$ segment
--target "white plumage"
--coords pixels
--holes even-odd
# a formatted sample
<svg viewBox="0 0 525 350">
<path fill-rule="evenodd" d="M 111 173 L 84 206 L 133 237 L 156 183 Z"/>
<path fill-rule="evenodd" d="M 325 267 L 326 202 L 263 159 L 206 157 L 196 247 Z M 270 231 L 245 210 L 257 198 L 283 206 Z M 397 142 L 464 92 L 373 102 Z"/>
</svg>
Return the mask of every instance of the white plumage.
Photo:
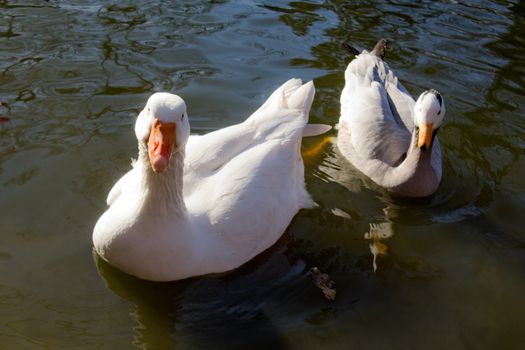
<svg viewBox="0 0 525 350">
<path fill-rule="evenodd" d="M 303 85 L 299 79 L 292 79 L 276 90 L 260 108 L 242 123 L 200 136 L 189 136 L 190 131 L 185 103 L 178 96 L 167 94 L 154 94 L 137 119 L 135 130 L 139 141 L 139 156 L 132 169 L 118 181 L 108 195 L 108 209 L 97 222 L 93 235 L 93 243 L 98 254 L 112 265 L 128 273 L 144 279 L 160 281 L 175 280 L 198 275 L 228 271 L 246 262 L 275 243 L 300 209 L 312 207 L 313 203 L 305 188 L 304 167 L 300 153 L 301 141 L 315 92 L 312 81 Z M 168 166 L 164 171 L 154 170 L 156 165 L 162 169 L 164 163 L 153 161 L 152 148 L 159 147 L 152 138 L 156 118 L 162 123 L 174 123 L 176 127 L 176 139 Z M 322 125 L 310 127 L 308 134 L 318 134 L 328 130 Z"/>
</svg>

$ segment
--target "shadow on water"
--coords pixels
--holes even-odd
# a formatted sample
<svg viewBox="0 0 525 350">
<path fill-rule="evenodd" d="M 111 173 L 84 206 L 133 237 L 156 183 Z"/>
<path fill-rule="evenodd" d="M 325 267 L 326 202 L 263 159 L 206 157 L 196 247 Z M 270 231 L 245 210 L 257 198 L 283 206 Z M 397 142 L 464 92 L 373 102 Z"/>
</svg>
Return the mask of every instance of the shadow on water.
<svg viewBox="0 0 525 350">
<path fill-rule="evenodd" d="M 100 275 L 105 280 L 106 284 L 115 294 L 131 303 L 131 309 L 130 314 L 136 324 L 133 344 L 143 349 L 154 348 L 163 348 L 168 349 L 173 347 L 175 343 L 174 337 L 176 320 L 174 314 L 177 310 L 177 303 L 182 297 L 183 292 L 187 287 L 187 283 L 170 284 L 150 283 L 146 281 L 142 281 L 127 275 L 113 268 L 97 256 L 93 255 Z M 152 329 L 156 330 L 154 332 L 150 331 Z"/>
<path fill-rule="evenodd" d="M 94 259 L 101 277 L 115 294 L 130 302 L 130 314 L 136 324 L 134 331 L 134 345 L 146 349 L 169 348 L 209 348 L 226 349 L 243 347 L 249 342 L 251 348 L 259 349 L 276 348 L 289 348 L 290 335 L 301 334 L 304 339 L 298 342 L 309 348 L 317 348 L 321 343 L 309 344 L 311 327 L 331 327 L 342 317 L 356 319 L 360 317 L 356 308 L 367 304 L 371 298 L 389 297 L 400 279 L 414 283 L 427 283 L 440 277 L 436 271 L 429 270 L 418 261 L 392 255 L 384 263 L 386 271 L 376 278 L 372 270 L 372 258 L 367 254 L 355 256 L 335 247 L 320 249 L 310 241 L 295 237 L 299 232 L 289 232 L 273 247 L 233 272 L 166 283 L 143 281 L 116 270 L 94 254 Z M 338 292 L 335 302 L 327 302 L 308 276 L 308 270 L 316 265 L 336 281 Z"/>
<path fill-rule="evenodd" d="M 267 252 L 232 273 L 194 278 L 173 282 L 152 282 L 141 280 L 121 272 L 110 266 L 94 253 L 93 255 L 100 275 L 112 291 L 131 303 L 131 315 L 136 322 L 134 344 L 145 349 L 167 349 L 181 346 L 189 348 L 197 347 L 236 348 L 246 343 L 246 339 L 250 339 L 255 348 L 285 347 L 278 326 L 265 309 L 265 305 L 271 302 L 275 295 L 285 293 L 297 280 L 304 281 L 304 274 L 300 266 L 291 267 L 283 255 Z M 260 286 L 254 289 L 254 285 Z"/>
</svg>

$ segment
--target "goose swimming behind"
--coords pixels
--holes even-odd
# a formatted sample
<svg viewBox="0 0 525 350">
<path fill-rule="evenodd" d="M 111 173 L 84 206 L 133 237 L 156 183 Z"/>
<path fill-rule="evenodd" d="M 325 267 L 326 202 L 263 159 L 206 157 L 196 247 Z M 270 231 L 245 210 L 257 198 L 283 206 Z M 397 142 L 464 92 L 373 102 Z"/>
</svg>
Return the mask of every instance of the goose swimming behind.
<svg viewBox="0 0 525 350">
<path fill-rule="evenodd" d="M 305 188 L 304 167 L 300 151 L 302 137 L 321 134 L 329 130 L 329 126 L 306 124 L 315 92 L 313 83 L 302 84 L 299 79 L 292 79 L 276 90 L 260 108 L 242 123 L 199 136 L 190 136 L 189 119 L 185 103 L 180 97 L 167 93 L 154 93 L 136 119 L 135 130 L 139 151 L 138 158 L 133 164 L 133 168 L 114 185 L 107 198 L 108 210 L 98 219 L 93 234 L 94 248 L 101 257 L 116 268 L 143 279 L 158 281 L 169 281 L 235 269 L 275 243 L 300 209 L 313 207 L 313 202 Z"/>
<path fill-rule="evenodd" d="M 348 45 L 352 53 L 358 54 L 345 70 L 345 85 L 341 95 L 341 115 L 339 120 L 338 147 L 343 155 L 359 170 L 379 185 L 397 195 L 407 197 L 424 197 L 433 194 L 437 189 L 442 177 L 442 168 L 441 151 L 437 135 L 445 113 L 445 106 L 443 98 L 440 93 L 433 89 L 423 92 L 415 102 L 384 60 L 387 42 L 382 38 L 370 53 L 366 51 L 359 53 Z"/>
</svg>

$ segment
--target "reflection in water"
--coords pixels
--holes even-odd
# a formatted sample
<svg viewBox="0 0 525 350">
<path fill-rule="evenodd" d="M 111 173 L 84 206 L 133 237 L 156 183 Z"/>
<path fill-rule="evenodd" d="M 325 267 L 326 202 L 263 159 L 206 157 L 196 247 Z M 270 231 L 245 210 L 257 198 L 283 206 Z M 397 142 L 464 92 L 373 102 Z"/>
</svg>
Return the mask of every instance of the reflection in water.
<svg viewBox="0 0 525 350">
<path fill-rule="evenodd" d="M 339 151 L 336 145 L 337 141 L 335 137 L 331 139 L 332 144 L 331 147 L 331 152 L 328 152 L 323 161 L 319 166 L 320 171 L 327 176 L 327 179 L 336 183 L 340 184 L 345 187 L 351 192 L 357 193 L 362 191 L 366 187 L 378 188 L 374 183 L 352 165 Z"/>
<path fill-rule="evenodd" d="M 132 302 L 132 310 L 130 313 L 137 325 L 135 329 L 134 345 L 144 349 L 166 349 L 173 348 L 174 342 L 173 336 L 176 330 L 176 322 L 177 318 L 174 313 L 178 310 L 183 294 L 189 283 L 185 281 L 173 283 L 158 283 L 143 281 L 123 273 L 115 269 L 104 261 L 93 251 L 93 257 L 100 275 L 104 280 L 109 288 L 116 294 L 122 298 Z"/>
<path fill-rule="evenodd" d="M 326 146 L 326 145 L 335 143 L 334 142 L 333 137 L 329 136 L 326 136 L 319 140 L 318 143 L 311 147 L 307 149 L 303 148 L 301 151 L 302 156 L 305 163 L 307 164 L 310 162 L 311 158 L 314 158 L 320 155 L 324 150 Z"/>
<path fill-rule="evenodd" d="M 370 230 L 364 234 L 364 238 L 370 241 L 369 246 L 371 252 L 373 256 L 373 268 L 375 272 L 377 269 L 377 259 L 379 255 L 386 255 L 388 247 L 381 241 L 394 235 L 392 228 L 392 224 L 389 222 L 383 222 L 385 223 L 374 224 L 370 223 Z"/>
<path fill-rule="evenodd" d="M 303 263 L 294 259 L 293 266 L 286 256 L 269 251 L 232 273 L 195 278 L 172 282 L 154 282 L 144 281 L 125 274 L 110 266 L 94 253 L 92 253 L 100 275 L 113 292 L 131 303 L 131 315 L 136 323 L 134 341 L 134 345 L 144 349 L 170 349 L 175 345 L 192 348 L 236 348 L 249 339 L 259 346 L 273 346 L 282 347 L 282 336 L 279 331 L 279 324 L 283 321 L 282 317 L 275 318 L 281 311 L 275 309 L 275 301 L 300 296 L 288 294 L 296 289 L 298 283 L 306 287 L 313 294 L 317 293 L 309 280 L 308 273 Z"/>
<path fill-rule="evenodd" d="M 357 193 L 362 191 L 363 185 L 371 187 L 378 192 L 385 206 L 382 209 L 382 214 L 377 213 L 373 216 L 376 221 L 369 223 L 369 230 L 364 235 L 364 239 L 369 241 L 369 249 L 373 256 L 372 266 L 375 272 L 378 266 L 378 255 L 387 255 L 387 247 L 384 240 L 393 236 L 394 234 L 392 223 L 393 216 L 396 212 L 391 208 L 396 208 L 392 198 L 357 169 L 338 151 L 336 138 L 332 138 L 332 150 L 319 166 L 319 170 L 331 181 L 339 184 L 348 189 L 350 192 Z M 335 215 L 348 220 L 352 220 L 352 216 L 340 208 L 334 208 L 330 211 Z"/>
</svg>

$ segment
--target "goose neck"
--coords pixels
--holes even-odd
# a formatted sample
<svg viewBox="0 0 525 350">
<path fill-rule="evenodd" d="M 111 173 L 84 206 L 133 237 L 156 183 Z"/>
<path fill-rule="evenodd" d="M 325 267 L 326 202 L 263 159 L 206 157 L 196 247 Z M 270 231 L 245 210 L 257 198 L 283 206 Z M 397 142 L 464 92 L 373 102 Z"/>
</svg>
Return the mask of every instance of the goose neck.
<svg viewBox="0 0 525 350">
<path fill-rule="evenodd" d="M 153 170 L 149 163 L 149 159 L 146 145 L 139 145 L 139 159 L 142 169 L 142 185 L 146 194 L 144 203 L 146 208 L 153 208 L 158 211 L 165 212 L 177 213 L 182 215 L 186 213 L 186 208 L 183 196 L 183 178 L 184 158 L 185 156 L 184 149 L 180 149 L 172 154 L 169 165 L 163 172 L 158 173 Z"/>
</svg>

